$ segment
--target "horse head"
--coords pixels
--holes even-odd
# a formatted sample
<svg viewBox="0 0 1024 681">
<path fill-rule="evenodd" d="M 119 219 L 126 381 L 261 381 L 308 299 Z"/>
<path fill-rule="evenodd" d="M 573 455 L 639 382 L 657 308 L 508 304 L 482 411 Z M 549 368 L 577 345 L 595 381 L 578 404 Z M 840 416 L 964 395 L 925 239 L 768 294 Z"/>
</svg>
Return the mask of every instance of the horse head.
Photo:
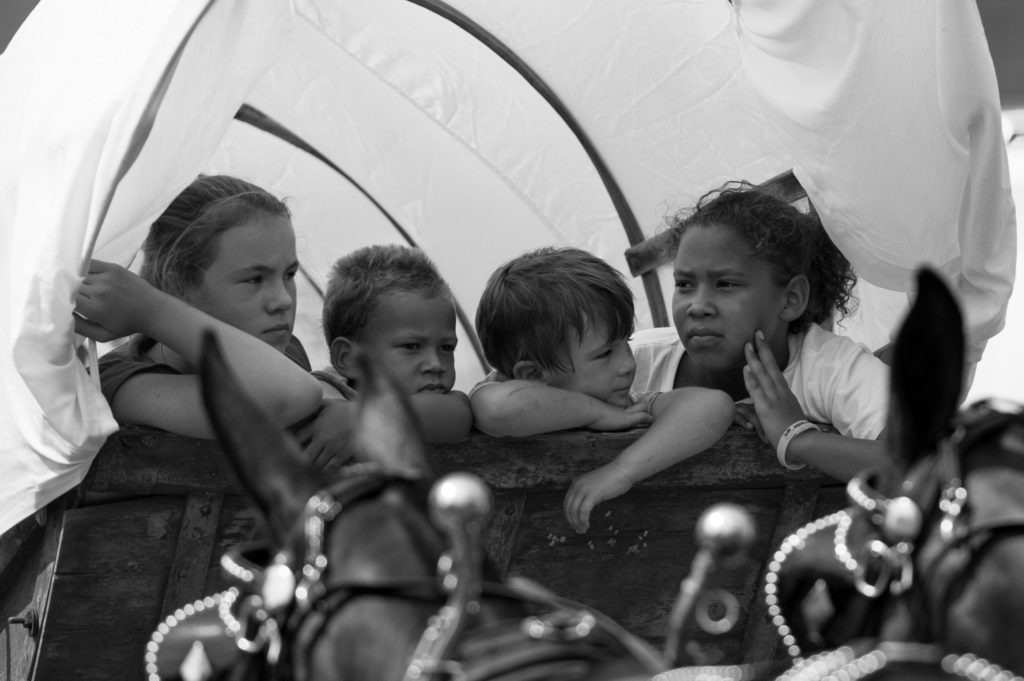
<svg viewBox="0 0 1024 681">
<path fill-rule="evenodd" d="M 359 359 L 364 376 L 350 445 L 356 462 L 328 478 L 305 461 L 293 438 L 258 412 L 239 388 L 213 339 L 207 341 L 202 364 L 203 396 L 215 430 L 237 478 L 267 523 L 270 551 L 226 553 L 221 565 L 240 586 L 189 607 L 212 612 L 244 655 L 221 669 L 219 679 L 289 679 L 294 681 L 400 679 L 621 679 L 647 678 L 665 668 L 653 650 L 601 614 L 558 597 L 525 580 L 501 580 L 486 557 L 482 539 L 491 502 L 488 488 L 471 474 L 455 474 L 436 480 L 433 466 L 423 446 L 405 396 L 364 356 Z M 175 672 L 163 673 L 158 651 L 150 650 L 155 679 L 171 679 Z M 155 648 L 167 635 L 158 629 Z"/>
<path fill-rule="evenodd" d="M 1007 414 L 984 402 L 959 413 L 965 345 L 961 313 L 955 298 L 938 275 L 924 268 L 918 273 L 916 298 L 900 329 L 894 347 L 886 441 L 894 472 L 864 471 L 847 484 L 849 508 L 813 522 L 787 538 L 770 570 L 766 590 L 770 612 L 776 617 L 787 648 L 792 656 L 866 639 L 894 650 L 918 650 L 945 660 L 950 670 L 960 662 L 948 656 L 968 653 L 985 657 L 986 673 L 998 673 L 999 665 L 1024 672 L 1024 649 L 1017 638 L 1024 629 L 1024 584 L 1014 578 L 1024 560 L 1024 418 L 1019 408 Z"/>
</svg>

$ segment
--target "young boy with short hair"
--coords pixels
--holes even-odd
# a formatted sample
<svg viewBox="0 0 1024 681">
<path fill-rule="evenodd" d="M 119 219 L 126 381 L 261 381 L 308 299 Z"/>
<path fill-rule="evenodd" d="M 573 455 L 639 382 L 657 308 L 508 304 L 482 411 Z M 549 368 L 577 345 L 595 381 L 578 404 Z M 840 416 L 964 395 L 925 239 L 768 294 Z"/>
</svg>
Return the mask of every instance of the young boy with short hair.
<svg viewBox="0 0 1024 681">
<path fill-rule="evenodd" d="M 634 300 L 621 274 L 600 258 L 576 248 L 543 248 L 525 254 L 497 268 L 488 281 L 477 312 L 476 327 L 486 358 L 495 370 L 469 392 L 477 428 L 495 436 L 523 436 L 573 428 L 620 430 L 651 423 L 649 430 L 611 462 L 574 480 L 563 503 L 569 523 L 580 533 L 588 529 L 590 512 L 597 504 L 625 493 L 634 483 L 711 446 L 725 433 L 734 418 L 734 402 L 722 391 L 693 387 L 638 396 L 630 390 L 636 368 L 628 342 L 634 328 Z"/>
<path fill-rule="evenodd" d="M 472 428 L 472 417 L 467 396 L 461 392 L 452 390 L 455 380 L 454 352 L 457 343 L 455 302 L 450 289 L 428 257 L 418 249 L 397 245 L 374 245 L 357 250 L 338 259 L 332 268 L 324 300 L 322 324 L 333 370 L 313 372 L 325 385 L 325 397 L 351 399 L 359 392 L 361 376 L 354 359 L 357 350 L 368 353 L 373 360 L 386 369 L 408 395 L 425 440 L 429 442 L 445 442 L 463 440 Z"/>
</svg>

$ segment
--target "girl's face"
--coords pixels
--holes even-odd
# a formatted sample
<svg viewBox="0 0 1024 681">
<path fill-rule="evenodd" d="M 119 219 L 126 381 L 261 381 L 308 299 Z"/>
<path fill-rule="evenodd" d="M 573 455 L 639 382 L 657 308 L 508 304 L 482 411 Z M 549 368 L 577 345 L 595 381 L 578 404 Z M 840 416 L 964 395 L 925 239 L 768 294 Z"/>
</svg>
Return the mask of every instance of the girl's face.
<svg viewBox="0 0 1024 681">
<path fill-rule="evenodd" d="M 582 338 L 569 340 L 571 369 L 562 371 L 543 370 L 544 381 L 551 386 L 585 394 L 618 407 L 628 407 L 630 403 L 629 393 L 636 369 L 636 364 L 627 340 L 608 341 L 607 329 L 588 327 Z"/>
<path fill-rule="evenodd" d="M 698 366 L 710 371 L 741 370 L 745 362 L 744 343 L 753 342 L 755 330 L 763 331 L 777 358 L 786 351 L 788 322 L 779 317 L 786 306 L 786 286 L 778 283 L 775 267 L 768 262 L 748 255 L 749 247 L 732 229 L 721 225 L 691 226 L 681 238 L 674 265 L 673 317 L 675 326 L 689 358 Z"/>
<path fill-rule="evenodd" d="M 399 291 L 383 296 L 372 313 L 358 341 L 359 346 L 370 354 L 381 366 L 385 366 L 407 394 L 426 392 L 448 393 L 453 387 L 456 377 L 453 354 L 457 343 L 455 307 L 451 300 L 441 297 L 428 297 L 416 292 Z"/>
<path fill-rule="evenodd" d="M 214 317 L 261 339 L 283 352 L 292 335 L 296 309 L 296 289 L 295 278 L 298 268 L 294 230 L 289 217 L 259 213 L 244 223 L 226 230 L 216 240 L 217 257 L 205 271 L 203 283 L 185 296 L 186 301 Z"/>
</svg>

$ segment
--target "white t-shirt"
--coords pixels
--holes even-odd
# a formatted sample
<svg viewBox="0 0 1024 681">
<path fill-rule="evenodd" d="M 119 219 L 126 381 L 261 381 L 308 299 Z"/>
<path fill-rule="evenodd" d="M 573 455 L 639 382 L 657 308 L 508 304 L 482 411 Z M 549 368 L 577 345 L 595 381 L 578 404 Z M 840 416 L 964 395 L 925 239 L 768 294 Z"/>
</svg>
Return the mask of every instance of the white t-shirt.
<svg viewBox="0 0 1024 681">
<path fill-rule="evenodd" d="M 812 324 L 807 331 L 789 337 L 789 362 L 783 373 L 808 420 L 830 424 L 842 435 L 864 439 L 876 439 L 886 424 L 889 384 L 889 368 L 863 345 Z M 675 375 L 685 350 L 673 327 L 661 327 L 636 332 L 630 342 L 638 368 L 631 388 L 636 392 L 667 391 L 672 389 Z"/>
</svg>

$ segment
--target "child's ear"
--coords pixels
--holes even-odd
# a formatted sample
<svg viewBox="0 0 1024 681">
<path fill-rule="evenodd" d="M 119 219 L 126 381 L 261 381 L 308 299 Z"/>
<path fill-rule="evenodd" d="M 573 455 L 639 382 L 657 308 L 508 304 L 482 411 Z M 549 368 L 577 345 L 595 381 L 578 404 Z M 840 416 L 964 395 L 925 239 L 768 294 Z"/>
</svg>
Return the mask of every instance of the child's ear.
<svg viewBox="0 0 1024 681">
<path fill-rule="evenodd" d="M 540 367 L 534 362 L 530 360 L 522 360 L 515 363 L 512 373 L 512 379 L 524 380 L 540 382 L 544 382 L 544 374 Z"/>
<path fill-rule="evenodd" d="M 805 275 L 796 275 L 790 279 L 784 290 L 784 304 L 779 316 L 783 321 L 791 322 L 799 318 L 805 310 L 809 302 L 810 286 L 809 281 Z"/>
<path fill-rule="evenodd" d="M 355 351 L 356 347 L 355 343 L 344 337 L 339 336 L 333 339 L 330 345 L 330 359 L 332 367 L 345 378 L 353 379 L 357 378 L 358 370 L 355 361 Z"/>
</svg>

